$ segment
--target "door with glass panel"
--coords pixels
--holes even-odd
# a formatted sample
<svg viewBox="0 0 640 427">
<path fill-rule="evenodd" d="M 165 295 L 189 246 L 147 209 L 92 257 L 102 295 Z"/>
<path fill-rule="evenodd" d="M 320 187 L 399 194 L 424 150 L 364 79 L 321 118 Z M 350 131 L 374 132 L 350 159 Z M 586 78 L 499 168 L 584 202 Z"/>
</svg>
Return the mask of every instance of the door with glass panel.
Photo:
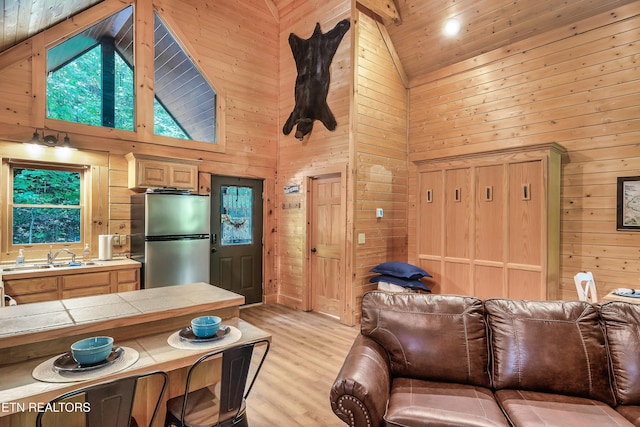
<svg viewBox="0 0 640 427">
<path fill-rule="evenodd" d="M 211 246 L 210 283 L 245 296 L 245 304 L 262 302 L 262 239 L 263 231 L 262 180 L 218 176 L 211 176 Z"/>
</svg>

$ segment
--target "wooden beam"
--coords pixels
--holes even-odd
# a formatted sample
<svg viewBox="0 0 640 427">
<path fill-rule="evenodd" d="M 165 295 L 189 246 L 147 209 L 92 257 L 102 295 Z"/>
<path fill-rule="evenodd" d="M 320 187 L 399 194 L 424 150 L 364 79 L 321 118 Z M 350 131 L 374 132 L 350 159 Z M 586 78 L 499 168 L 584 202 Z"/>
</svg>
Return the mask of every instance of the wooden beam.
<svg viewBox="0 0 640 427">
<path fill-rule="evenodd" d="M 393 62 L 399 76 L 402 81 L 405 88 L 409 88 L 409 80 L 405 72 L 399 57 L 395 48 L 393 44 L 390 36 L 385 26 L 380 23 L 376 22 L 376 24 L 384 41 L 390 56 Z"/>
<path fill-rule="evenodd" d="M 401 24 L 402 20 L 395 2 L 395 0 L 357 0 L 357 3 L 372 11 L 380 17 L 385 25 L 391 22 L 397 24 Z"/>
<path fill-rule="evenodd" d="M 265 0 L 266 4 L 275 20 L 275 21 L 279 23 L 279 12 L 277 7 L 272 0 Z"/>
</svg>

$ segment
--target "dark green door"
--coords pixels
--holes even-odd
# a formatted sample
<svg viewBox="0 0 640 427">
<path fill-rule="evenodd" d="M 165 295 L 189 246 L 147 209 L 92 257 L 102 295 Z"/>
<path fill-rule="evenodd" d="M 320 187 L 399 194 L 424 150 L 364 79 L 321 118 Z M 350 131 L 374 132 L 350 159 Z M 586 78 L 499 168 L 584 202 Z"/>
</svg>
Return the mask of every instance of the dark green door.
<svg viewBox="0 0 640 427">
<path fill-rule="evenodd" d="M 263 184 L 261 180 L 211 175 L 211 248 L 210 283 L 245 296 L 245 304 L 262 302 L 262 261 L 263 209 L 262 202 Z"/>
</svg>

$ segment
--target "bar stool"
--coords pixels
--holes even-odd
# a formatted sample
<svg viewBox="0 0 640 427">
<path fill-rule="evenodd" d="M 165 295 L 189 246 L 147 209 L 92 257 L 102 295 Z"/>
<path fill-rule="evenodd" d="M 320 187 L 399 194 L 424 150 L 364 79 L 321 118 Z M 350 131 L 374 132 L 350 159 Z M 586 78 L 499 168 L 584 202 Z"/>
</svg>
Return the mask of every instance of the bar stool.
<svg viewBox="0 0 640 427">
<path fill-rule="evenodd" d="M 580 272 L 574 275 L 574 280 L 579 300 L 594 303 L 598 302 L 596 286 L 592 272 Z"/>
<path fill-rule="evenodd" d="M 138 427 L 138 423 L 132 416 L 132 412 L 136 389 L 139 380 L 143 378 L 158 377 L 162 380 L 162 385 L 151 417 L 148 426 L 152 425 L 157 413 L 167 385 L 168 375 L 162 371 L 154 371 L 138 375 L 125 377 L 92 385 L 63 394 L 50 401 L 48 407 L 54 409 L 47 411 L 45 407 L 39 411 L 36 418 L 36 427 L 45 427 L 52 425 L 71 425 L 71 423 L 65 424 L 61 418 L 78 417 L 78 413 L 85 413 L 85 427 Z M 55 416 L 55 423 L 49 424 L 45 415 Z"/>
<path fill-rule="evenodd" d="M 265 339 L 251 342 L 208 353 L 197 360 L 189 369 L 186 380 L 185 394 L 172 398 L 167 403 L 167 413 L 164 426 L 192 427 L 215 426 L 223 427 L 236 426 L 247 427 L 246 406 L 246 400 L 265 360 L 270 347 L 270 341 Z M 221 355 L 220 379 L 219 383 L 213 386 L 207 386 L 194 390 L 190 389 L 192 379 L 200 365 L 204 362 Z M 252 360 L 255 371 L 247 389 L 247 381 Z M 256 346 L 264 347 L 264 352 L 260 355 L 254 357 L 254 350 Z"/>
</svg>

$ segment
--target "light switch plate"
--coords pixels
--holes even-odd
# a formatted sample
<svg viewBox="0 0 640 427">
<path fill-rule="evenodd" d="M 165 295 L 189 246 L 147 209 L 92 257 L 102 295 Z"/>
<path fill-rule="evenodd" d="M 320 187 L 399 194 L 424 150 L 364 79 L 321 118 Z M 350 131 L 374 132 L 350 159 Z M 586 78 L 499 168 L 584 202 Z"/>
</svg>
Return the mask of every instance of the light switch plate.
<svg viewBox="0 0 640 427">
<path fill-rule="evenodd" d="M 365 242 L 365 233 L 359 233 L 358 236 L 358 244 L 364 244 Z"/>
<path fill-rule="evenodd" d="M 383 209 L 381 208 L 376 208 L 376 218 L 383 218 Z"/>
</svg>

